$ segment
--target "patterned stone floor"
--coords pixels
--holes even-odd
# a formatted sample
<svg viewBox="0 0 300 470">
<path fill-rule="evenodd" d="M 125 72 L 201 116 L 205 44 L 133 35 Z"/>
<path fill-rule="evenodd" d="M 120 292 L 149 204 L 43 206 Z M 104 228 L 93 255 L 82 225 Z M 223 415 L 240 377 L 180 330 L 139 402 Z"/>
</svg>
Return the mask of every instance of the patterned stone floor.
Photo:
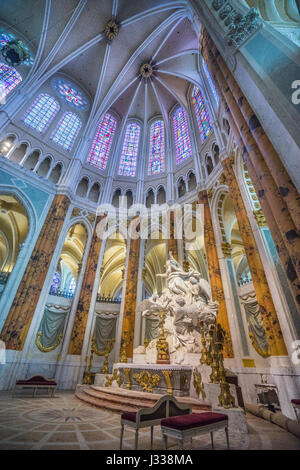
<svg viewBox="0 0 300 470">
<path fill-rule="evenodd" d="M 0 450 L 9 449 L 55 450 L 64 449 L 75 450 L 79 449 L 88 450 L 114 450 L 119 448 L 120 415 L 91 407 L 75 398 L 73 392 L 62 392 L 58 391 L 53 399 L 44 396 L 33 398 L 23 395 L 13 399 L 10 392 L 0 392 Z M 300 450 L 300 440 L 277 426 L 248 413 L 247 418 L 249 435 L 241 435 L 231 430 L 230 435 L 231 449 L 281 449 Z M 190 442 L 186 442 L 185 449 L 210 449 L 210 436 L 206 435 L 193 439 L 192 448 Z M 134 449 L 134 431 L 129 428 L 125 428 L 124 437 L 124 449 Z M 139 449 L 149 449 L 150 443 L 150 430 L 140 430 Z M 216 449 L 226 449 L 225 432 L 219 431 L 214 434 Z M 154 434 L 154 449 L 162 449 L 162 442 L 160 429 L 156 426 Z M 177 449 L 177 443 L 173 440 L 169 439 L 169 449 Z"/>
</svg>

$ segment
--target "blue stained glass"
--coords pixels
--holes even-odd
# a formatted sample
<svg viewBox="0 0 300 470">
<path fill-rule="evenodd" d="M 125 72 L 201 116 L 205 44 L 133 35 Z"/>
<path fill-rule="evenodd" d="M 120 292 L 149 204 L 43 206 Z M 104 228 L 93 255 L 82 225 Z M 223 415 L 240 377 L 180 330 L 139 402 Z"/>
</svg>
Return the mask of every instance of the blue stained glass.
<svg viewBox="0 0 300 470">
<path fill-rule="evenodd" d="M 65 101 L 72 106 L 77 109 L 88 109 L 88 102 L 81 91 L 74 85 L 70 82 L 62 78 L 55 78 L 52 82 L 52 86 Z"/>
<path fill-rule="evenodd" d="M 219 105 L 219 96 L 216 89 L 210 73 L 207 65 L 204 59 L 202 59 L 203 68 L 207 79 L 209 83 L 211 89 L 213 93 L 213 95 L 217 105 Z"/>
<path fill-rule="evenodd" d="M 49 95 L 45 94 L 40 94 L 25 114 L 23 118 L 23 122 L 27 125 L 33 128 L 41 133 L 45 131 L 54 117 L 60 109 L 58 102 L 54 98 Z"/>
<path fill-rule="evenodd" d="M 66 290 L 66 294 L 69 295 L 74 295 L 76 287 L 76 281 L 74 277 L 73 275 L 69 282 Z"/>
<path fill-rule="evenodd" d="M 88 162 L 93 165 L 101 169 L 101 170 L 105 170 L 107 163 L 112 143 L 113 138 L 116 128 L 117 120 L 107 113 L 103 116 L 99 125 L 96 132 L 90 152 L 88 158 Z"/>
<path fill-rule="evenodd" d="M 0 63 L 0 101 L 4 99 L 22 80 L 22 79 L 21 75 L 17 72 L 15 68 L 7 65 L 3 63 Z"/>
<path fill-rule="evenodd" d="M 119 175 L 126 176 L 130 176 L 134 177 L 136 173 L 137 157 L 139 142 L 140 133 L 141 127 L 136 123 L 129 123 L 126 128 L 125 136 L 123 146 L 120 163 L 119 170 Z"/>
<path fill-rule="evenodd" d="M 63 147 L 67 150 L 71 149 L 80 129 L 82 124 L 80 119 L 76 114 L 69 112 L 63 114 L 63 116 L 59 122 L 51 138 L 54 142 Z"/>
<path fill-rule="evenodd" d="M 192 155 L 191 143 L 190 139 L 186 114 L 183 108 L 179 107 L 174 113 L 173 118 L 173 127 L 175 142 L 176 164 L 179 164 L 188 158 Z"/>
<path fill-rule="evenodd" d="M 55 272 L 53 278 L 49 293 L 52 294 L 56 294 L 59 288 L 60 284 L 61 281 L 60 276 L 58 272 Z"/>
<path fill-rule="evenodd" d="M 204 99 L 199 88 L 195 86 L 193 90 L 192 97 L 192 102 L 194 106 L 197 122 L 201 137 L 203 143 L 213 130 L 210 123 L 210 117 L 205 104 Z"/>
<path fill-rule="evenodd" d="M 161 173 L 165 171 L 165 132 L 163 120 L 159 120 L 154 122 L 151 126 L 150 131 L 150 148 L 149 165 L 148 174 L 153 175 Z"/>
</svg>

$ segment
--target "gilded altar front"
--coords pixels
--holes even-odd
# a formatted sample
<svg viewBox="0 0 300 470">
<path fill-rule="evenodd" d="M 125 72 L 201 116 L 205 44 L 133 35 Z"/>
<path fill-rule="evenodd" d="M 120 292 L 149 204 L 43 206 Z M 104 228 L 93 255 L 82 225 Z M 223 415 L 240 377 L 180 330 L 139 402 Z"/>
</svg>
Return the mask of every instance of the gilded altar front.
<svg viewBox="0 0 300 470">
<path fill-rule="evenodd" d="M 189 396 L 193 367 L 188 365 L 147 364 L 119 363 L 114 365 L 123 381 L 121 388 L 157 394 L 167 394 L 177 396 Z"/>
</svg>

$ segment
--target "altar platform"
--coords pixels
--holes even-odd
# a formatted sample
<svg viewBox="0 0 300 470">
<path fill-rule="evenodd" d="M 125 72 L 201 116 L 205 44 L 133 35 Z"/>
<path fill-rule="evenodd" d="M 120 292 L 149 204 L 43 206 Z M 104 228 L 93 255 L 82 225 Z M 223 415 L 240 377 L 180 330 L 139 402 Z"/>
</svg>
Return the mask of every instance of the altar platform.
<svg viewBox="0 0 300 470">
<path fill-rule="evenodd" d="M 82 401 L 96 407 L 120 413 L 127 411 L 136 411 L 143 407 L 152 407 L 159 399 L 163 394 L 152 393 L 130 390 L 112 386 L 108 387 L 94 385 L 90 386 L 86 385 L 77 385 L 75 396 Z M 178 402 L 192 405 L 192 412 L 199 412 L 211 410 L 211 405 L 189 397 L 177 397 Z"/>
</svg>

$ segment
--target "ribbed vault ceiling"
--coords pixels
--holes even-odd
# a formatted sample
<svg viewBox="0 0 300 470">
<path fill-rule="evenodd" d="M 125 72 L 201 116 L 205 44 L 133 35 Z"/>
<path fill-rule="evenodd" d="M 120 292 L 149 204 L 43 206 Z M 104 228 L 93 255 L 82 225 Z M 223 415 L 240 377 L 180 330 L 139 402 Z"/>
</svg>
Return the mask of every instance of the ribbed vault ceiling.
<svg viewBox="0 0 300 470">
<path fill-rule="evenodd" d="M 197 61 L 198 39 L 188 18 L 190 11 L 188 2 L 177 0 L 173 1 L 163 0 L 47 0 L 43 1 L 39 0 L 1 0 L 0 16 L 6 24 L 26 37 L 38 59 L 28 76 L 40 85 L 57 73 L 63 73 L 76 82 L 89 94 L 92 103 L 89 119 L 90 125 L 97 122 L 103 113 L 112 108 L 122 119 L 129 117 L 135 117 L 145 122 L 153 116 L 161 115 L 165 118 L 176 103 L 186 105 L 186 93 L 190 83 L 198 83 Z M 119 33 L 110 43 L 103 32 L 107 23 L 114 17 L 119 27 Z M 149 79 L 141 78 L 140 67 L 145 61 L 153 65 L 153 73 Z"/>
</svg>

